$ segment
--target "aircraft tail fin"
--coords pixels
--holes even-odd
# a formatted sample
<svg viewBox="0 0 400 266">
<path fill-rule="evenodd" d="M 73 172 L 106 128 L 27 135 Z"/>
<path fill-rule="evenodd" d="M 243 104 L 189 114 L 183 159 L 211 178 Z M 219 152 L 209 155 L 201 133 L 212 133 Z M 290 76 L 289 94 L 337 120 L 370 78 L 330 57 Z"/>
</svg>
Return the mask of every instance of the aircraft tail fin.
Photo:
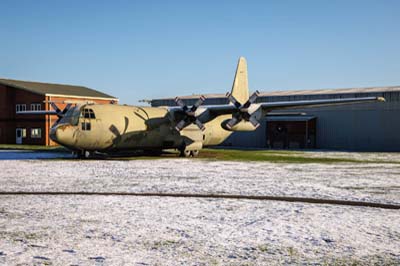
<svg viewBox="0 0 400 266">
<path fill-rule="evenodd" d="M 247 63 L 245 58 L 244 57 L 240 57 L 238 63 L 234 80 L 231 92 L 231 95 L 238 101 L 243 104 L 244 103 L 249 99 L 248 77 L 247 70 Z"/>
</svg>

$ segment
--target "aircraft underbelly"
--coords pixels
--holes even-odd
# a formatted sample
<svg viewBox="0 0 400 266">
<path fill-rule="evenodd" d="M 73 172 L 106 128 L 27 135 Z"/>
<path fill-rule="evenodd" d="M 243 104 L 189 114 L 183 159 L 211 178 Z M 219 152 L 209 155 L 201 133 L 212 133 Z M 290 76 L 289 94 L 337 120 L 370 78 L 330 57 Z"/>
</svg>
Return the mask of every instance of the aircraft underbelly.
<svg viewBox="0 0 400 266">
<path fill-rule="evenodd" d="M 158 128 L 150 130 L 133 131 L 123 134 L 119 139 L 115 139 L 114 149 L 121 150 L 147 149 L 154 149 L 175 148 L 179 146 L 182 141 L 182 139 L 180 135 L 171 131 L 170 129 L 162 126 Z"/>
</svg>

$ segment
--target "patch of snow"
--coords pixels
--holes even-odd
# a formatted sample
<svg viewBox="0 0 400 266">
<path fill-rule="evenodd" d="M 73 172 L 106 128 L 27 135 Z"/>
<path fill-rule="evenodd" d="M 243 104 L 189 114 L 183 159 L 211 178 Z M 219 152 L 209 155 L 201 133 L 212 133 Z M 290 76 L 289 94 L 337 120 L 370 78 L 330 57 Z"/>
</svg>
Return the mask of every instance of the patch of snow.
<svg viewBox="0 0 400 266">
<path fill-rule="evenodd" d="M 0 220 L 0 250 L 6 254 L 3 258 L 4 265 L 35 264 L 41 258 L 46 258 L 56 265 L 89 264 L 95 262 L 99 265 L 190 265 L 237 264 L 265 265 L 325 263 L 330 265 L 336 261 L 364 264 L 375 260 L 379 264 L 400 263 L 399 245 L 400 237 L 399 212 L 394 211 L 361 207 L 325 206 L 295 203 L 225 200 L 166 198 L 118 197 L 86 197 L 78 196 L 74 197 L 56 196 L 52 197 L 18 196 L 2 197 Z"/>
<path fill-rule="evenodd" d="M 304 264 L 400 264 L 400 212 L 396 210 L 266 201 L 210 199 L 104 196 L 0 196 L 0 265 L 36 264 L 75 265 L 178 265 L 237 265 L 241 264 L 260 265 Z M 280 195 L 360 200 L 400 204 L 400 166 L 396 164 L 352 163 L 326 164 L 296 164 L 210 161 L 206 160 L 170 159 L 120 161 L 116 160 L 63 160 L 58 153 L 52 156 L 61 160 L 41 160 L 37 157 L 23 156 L 16 160 L 0 160 L 0 191 L 83 191 L 216 193 L 262 195 Z"/>
</svg>

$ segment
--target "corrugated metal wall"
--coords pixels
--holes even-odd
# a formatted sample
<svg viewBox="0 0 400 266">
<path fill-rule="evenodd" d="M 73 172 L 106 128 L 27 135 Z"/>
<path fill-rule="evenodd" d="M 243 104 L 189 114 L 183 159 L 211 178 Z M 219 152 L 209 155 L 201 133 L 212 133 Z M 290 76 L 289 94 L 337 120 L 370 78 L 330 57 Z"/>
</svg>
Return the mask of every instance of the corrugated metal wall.
<svg viewBox="0 0 400 266">
<path fill-rule="evenodd" d="M 386 98 L 386 103 L 372 103 L 347 105 L 315 108 L 307 108 L 289 111 L 301 111 L 317 117 L 317 148 L 324 149 L 352 150 L 359 151 L 400 151 L 400 91 L 393 91 L 391 92 L 366 93 L 327 94 L 315 95 L 266 96 L 258 98 L 256 102 L 288 101 L 355 97 L 382 96 Z M 224 145 L 243 147 L 254 147 L 261 148 L 266 147 L 266 119 L 264 119 L 258 129 L 254 132 L 235 132 L 224 143 Z M 227 103 L 227 99 L 223 98 L 215 98 L 213 99 L 207 99 L 205 104 L 222 104 Z M 167 105 L 174 105 L 173 100 L 159 100 L 151 104 L 154 106 Z M 197 99 L 185 99 L 186 104 L 193 104 Z"/>
</svg>

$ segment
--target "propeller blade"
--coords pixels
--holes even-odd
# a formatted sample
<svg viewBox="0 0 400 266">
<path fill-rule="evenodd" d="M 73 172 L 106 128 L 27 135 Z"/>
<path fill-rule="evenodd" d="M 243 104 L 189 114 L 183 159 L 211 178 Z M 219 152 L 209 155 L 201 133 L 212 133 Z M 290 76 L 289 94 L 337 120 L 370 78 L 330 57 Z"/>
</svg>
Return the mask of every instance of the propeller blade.
<svg viewBox="0 0 400 266">
<path fill-rule="evenodd" d="M 196 102 L 191 108 L 191 112 L 195 112 L 200 105 L 203 104 L 204 100 L 205 102 L 205 98 L 202 94 L 200 97 Z"/>
<path fill-rule="evenodd" d="M 57 115 L 62 112 L 54 102 L 51 102 L 50 104 L 55 111 L 56 111 Z"/>
<path fill-rule="evenodd" d="M 228 121 L 226 125 L 226 127 L 230 129 L 239 122 L 239 119 L 236 117 L 234 117 Z"/>
<path fill-rule="evenodd" d="M 197 120 L 196 118 L 195 123 L 199 128 L 200 129 L 203 131 L 205 130 L 205 127 L 203 123 L 198 119 Z"/>
<path fill-rule="evenodd" d="M 233 97 L 231 93 L 227 93 L 226 95 L 231 103 L 232 103 L 237 107 L 235 108 L 239 108 L 241 105 L 241 103 L 236 100 L 235 97 Z"/>
<path fill-rule="evenodd" d="M 175 98 L 175 102 L 178 106 L 182 107 L 183 111 L 186 111 L 188 108 L 186 104 L 178 97 Z"/>
<path fill-rule="evenodd" d="M 111 125 L 109 128 L 110 131 L 115 135 L 115 139 L 113 141 L 114 143 L 118 143 L 121 139 L 121 135 L 118 129 L 115 125 Z"/>
<path fill-rule="evenodd" d="M 72 104 L 70 103 L 69 102 L 63 110 L 62 112 L 63 116 L 70 108 Z"/>
<path fill-rule="evenodd" d="M 179 131 L 181 131 L 186 125 L 187 123 L 184 119 L 180 121 L 175 127 L 176 130 Z"/>
<path fill-rule="evenodd" d="M 257 90 L 250 96 L 249 101 L 250 103 L 254 103 L 258 96 L 259 96 L 260 92 Z"/>
<path fill-rule="evenodd" d="M 120 132 L 119 131 L 116 127 L 115 125 L 111 125 L 109 128 L 110 131 L 117 137 L 121 136 Z"/>
<path fill-rule="evenodd" d="M 260 124 L 256 118 L 256 117 L 252 115 L 251 117 L 250 115 L 249 122 L 256 128 L 257 128 L 261 125 Z"/>
<path fill-rule="evenodd" d="M 257 91 L 253 93 L 246 102 L 243 106 L 243 108 L 247 109 L 249 106 L 255 102 L 259 94 L 259 91 Z"/>
</svg>

